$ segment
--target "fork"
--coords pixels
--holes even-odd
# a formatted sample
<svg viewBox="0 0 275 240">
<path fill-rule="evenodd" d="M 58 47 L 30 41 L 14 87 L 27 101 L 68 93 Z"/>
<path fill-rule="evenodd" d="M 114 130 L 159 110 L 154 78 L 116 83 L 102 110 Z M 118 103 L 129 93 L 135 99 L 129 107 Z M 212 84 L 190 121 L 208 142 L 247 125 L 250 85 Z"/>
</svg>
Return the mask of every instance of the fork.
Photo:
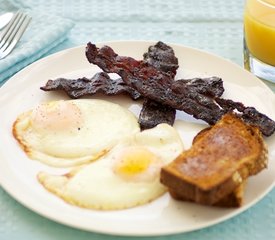
<svg viewBox="0 0 275 240">
<path fill-rule="evenodd" d="M 22 36 L 25 31 L 31 20 L 31 17 L 26 14 L 26 13 L 18 11 L 13 17 L 8 24 L 0 34 L 0 59 L 6 58 L 5 57 L 9 54 L 10 54 Z"/>
</svg>

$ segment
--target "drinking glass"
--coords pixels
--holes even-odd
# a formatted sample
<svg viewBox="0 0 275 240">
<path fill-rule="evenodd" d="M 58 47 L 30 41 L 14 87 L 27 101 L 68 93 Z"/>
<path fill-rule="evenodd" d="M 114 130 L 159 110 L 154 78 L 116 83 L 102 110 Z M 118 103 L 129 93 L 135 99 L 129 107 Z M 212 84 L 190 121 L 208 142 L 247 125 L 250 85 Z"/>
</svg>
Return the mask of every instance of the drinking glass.
<svg viewBox="0 0 275 240">
<path fill-rule="evenodd" d="M 244 15 L 244 67 L 258 77 L 265 81 L 266 84 L 270 86 L 273 91 L 275 91 L 275 0 L 246 0 Z"/>
</svg>

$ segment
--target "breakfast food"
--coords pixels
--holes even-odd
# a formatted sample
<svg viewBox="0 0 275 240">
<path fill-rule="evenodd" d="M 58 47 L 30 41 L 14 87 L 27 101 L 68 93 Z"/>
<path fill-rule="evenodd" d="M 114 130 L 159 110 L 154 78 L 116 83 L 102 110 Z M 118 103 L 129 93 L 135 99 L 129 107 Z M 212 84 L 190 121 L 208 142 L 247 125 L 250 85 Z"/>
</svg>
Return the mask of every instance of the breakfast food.
<svg viewBox="0 0 275 240">
<path fill-rule="evenodd" d="M 175 85 L 177 81 L 173 81 L 173 77 L 169 74 L 159 70 L 143 61 L 138 61 L 130 57 L 120 56 L 114 52 L 114 50 L 108 46 L 104 46 L 101 48 L 97 48 L 93 43 L 88 43 L 86 49 L 86 56 L 89 62 L 95 64 L 107 73 L 117 73 L 127 85 L 138 91 L 142 96 L 160 103 L 185 112 L 198 119 L 202 119 L 211 125 L 215 124 L 223 115 L 234 110 L 239 112 L 238 116 L 247 122 L 247 123 L 258 126 L 264 135 L 271 136 L 275 130 L 275 122 L 264 114 L 259 113 L 256 109 L 251 107 L 237 108 L 232 109 L 233 104 L 226 108 L 221 104 L 219 104 L 219 98 L 214 98 L 210 96 L 204 95 L 198 92 L 194 88 L 187 86 L 179 90 Z"/>
<path fill-rule="evenodd" d="M 51 166 L 62 167 L 74 166 L 92 161 L 98 158 L 107 152 L 122 138 L 132 133 L 138 132 L 139 128 L 136 117 L 129 111 L 116 104 L 101 100 L 66 100 L 54 101 L 38 105 L 35 109 L 25 112 L 18 117 L 13 126 L 13 135 L 30 158 L 40 161 Z"/>
<path fill-rule="evenodd" d="M 176 115 L 176 110 L 168 105 L 165 105 L 149 99 L 145 99 L 139 117 L 139 124 L 142 129 L 148 129 L 153 127 L 160 123 L 167 123 L 173 125 Z M 220 97 L 223 93 L 224 90 L 222 80 L 216 77 L 211 77 L 207 78 L 182 79 L 180 79 L 173 83 L 173 88 L 179 92 L 186 87 L 190 87 L 194 89 L 199 93 L 203 95 L 214 97 Z"/>
<path fill-rule="evenodd" d="M 110 152 L 94 162 L 72 170 L 67 174 L 60 176 L 53 175 L 42 172 L 38 174 L 38 180 L 45 188 L 62 198 L 67 202 L 81 207 L 94 209 L 109 210 L 124 209 L 147 203 L 155 199 L 168 190 L 159 182 L 159 176 L 161 167 L 169 163 L 181 153 L 183 149 L 182 142 L 176 130 L 172 127 L 166 124 L 161 124 L 156 127 L 126 137 L 113 148 Z"/>
<path fill-rule="evenodd" d="M 147 129 L 152 128 L 156 126 L 161 123 L 166 123 L 172 126 L 174 123 L 176 115 L 176 110 L 169 106 L 157 102 L 147 98 L 143 103 L 138 122 L 139 122 L 141 129 Z M 143 57 L 143 61 L 149 65 L 153 66 L 157 69 L 166 73 L 170 74 L 173 79 L 176 74 L 178 67 L 178 60 L 175 55 L 174 50 L 169 46 L 162 42 L 157 42 L 155 45 L 148 48 L 148 52 L 144 53 Z"/>
<path fill-rule="evenodd" d="M 129 94 L 134 101 L 142 96 L 142 95 L 131 87 L 126 85 L 121 78 L 114 80 L 109 77 L 107 73 L 101 73 L 103 72 L 95 74 L 92 78 L 86 78 L 70 79 L 60 78 L 53 80 L 48 80 L 46 84 L 40 88 L 45 91 L 62 90 L 66 92 L 70 98 L 78 98 L 82 96 L 95 94 L 99 92 L 108 95 L 115 95 L 123 93 Z M 151 128 L 161 123 L 167 123 L 173 126 L 176 114 L 176 109 L 169 106 L 147 98 L 143 103 L 138 122 L 139 122 L 141 129 L 146 129 Z M 143 62 L 161 71 L 170 75 L 172 80 L 174 79 L 178 66 L 178 61 L 172 48 L 163 42 L 157 42 L 155 45 L 148 48 L 148 52 L 144 53 L 144 58 Z M 203 78 L 185 79 L 177 80 L 174 86 L 174 89 L 178 89 L 191 88 L 201 94 L 206 96 L 217 97 L 221 96 L 224 90 L 222 79 L 215 77 Z"/>
<path fill-rule="evenodd" d="M 158 103 L 149 99 L 145 99 L 143 103 L 142 109 L 141 109 L 138 121 L 141 128 L 142 129 L 149 129 L 154 127 L 161 123 L 166 123 L 172 126 L 173 126 L 175 119 L 176 114 L 176 110 L 168 106 L 161 104 Z"/>
<path fill-rule="evenodd" d="M 244 193 L 246 185 L 247 180 L 244 180 L 239 186 L 230 193 L 224 197 L 214 204 L 213 203 L 214 206 L 223 207 L 240 207 L 243 203 Z M 177 193 L 179 192 L 173 191 L 170 187 L 169 192 L 174 199 L 185 201 L 194 201 L 191 199 L 185 198 L 187 197 L 182 194 Z M 193 144 L 198 141 L 198 140 L 203 138 L 206 133 L 211 130 L 211 127 L 204 129 L 197 134 L 193 140 Z M 262 162 L 258 161 L 256 166 L 259 170 L 262 169 L 262 165 L 261 167 Z"/>
<path fill-rule="evenodd" d="M 88 43 L 86 49 L 86 56 L 89 62 L 95 64 L 107 73 L 118 73 L 126 84 L 134 88 L 145 97 L 160 103 L 185 112 L 192 115 L 196 118 L 207 120 L 210 124 L 214 124 L 223 114 L 220 109 L 211 99 L 206 96 L 199 94 L 187 86 L 184 88 L 185 92 L 179 92 L 175 89 L 172 88 L 174 79 L 171 75 L 162 71 L 158 70 L 154 67 L 142 61 L 138 61 L 130 57 L 124 57 L 120 56 L 113 51 L 113 49 L 108 46 L 104 46 L 101 48 L 97 48 L 93 43 Z"/>
<path fill-rule="evenodd" d="M 45 91 L 63 90 L 72 98 L 78 98 L 85 95 L 90 95 L 99 92 L 108 95 L 115 95 L 123 93 L 128 93 L 135 100 L 141 97 L 140 93 L 139 93 L 131 87 L 125 84 L 122 79 L 113 80 L 105 73 L 96 73 L 91 79 L 84 78 L 72 79 L 59 78 L 54 80 L 48 80 L 45 86 L 40 88 Z M 161 123 L 166 123 L 173 125 L 176 115 L 176 109 L 148 98 L 144 100 L 138 121 L 140 125 L 141 129 L 149 129 Z M 163 42 L 157 42 L 156 44 L 148 48 L 148 52 L 144 53 L 144 63 L 152 66 L 158 70 L 170 75 L 171 79 L 175 77 L 178 66 L 178 61 L 172 48 Z M 173 89 L 177 89 L 177 92 L 186 92 L 185 88 L 191 89 L 196 92 L 206 96 L 219 97 L 224 93 L 223 82 L 219 77 L 211 77 L 209 78 L 181 79 L 173 83 Z"/>
<path fill-rule="evenodd" d="M 214 204 L 213 203 L 214 206 L 223 207 L 239 207 L 243 204 L 243 200 L 246 183 L 247 181 L 245 180 L 237 187 L 232 192 L 225 196 Z M 193 201 L 193 199 L 191 199 L 187 198 L 184 194 L 180 194 L 179 192 L 173 191 L 173 189 L 169 188 L 169 192 L 172 197 L 177 200 L 186 201 Z M 197 134 L 194 138 L 193 140 L 193 144 L 195 144 L 198 140 L 203 139 L 203 138 L 211 129 L 211 127 L 204 129 Z M 256 162 L 257 166 L 256 167 L 260 169 L 262 168 L 260 162 Z"/>
<path fill-rule="evenodd" d="M 116 79 L 114 80 L 109 77 L 109 75 L 103 72 L 99 72 L 101 73 L 96 73 L 93 77 L 89 79 L 85 77 L 76 79 L 72 79 L 60 78 L 53 80 L 48 80 L 45 86 L 41 87 L 41 90 L 47 91 L 58 90 L 64 90 L 68 96 L 74 99 L 78 98 L 82 96 L 91 95 L 98 93 L 103 93 L 107 95 L 128 94 L 134 100 L 136 100 L 142 96 L 135 90 L 124 83 L 121 78 Z"/>
<path fill-rule="evenodd" d="M 138 121 L 142 129 L 148 129 L 153 127 L 161 123 L 167 123 L 173 125 L 175 120 L 176 114 L 176 109 L 167 105 L 158 102 L 147 98 L 143 101 L 143 105 L 139 117 Z M 171 47 L 166 44 L 162 42 L 158 42 L 154 45 L 149 47 L 147 52 L 142 56 L 144 57 L 143 62 L 154 67 L 158 70 L 166 73 L 170 75 L 173 80 L 176 75 L 178 67 L 178 60 L 175 55 L 174 51 Z M 211 77 L 209 78 L 179 79 L 175 82 L 173 81 L 173 88 L 179 92 L 187 86 L 189 88 L 196 89 L 197 92 L 203 95 L 214 97 L 219 97 L 224 93 L 223 83 L 221 79 L 217 77 Z"/>
<path fill-rule="evenodd" d="M 63 90 L 72 98 L 101 93 L 108 95 L 127 94 L 134 100 L 144 98 L 142 109 L 138 120 L 129 112 L 116 105 L 98 100 L 83 100 L 61 101 L 43 104 L 33 111 L 22 114 L 14 124 L 13 134 L 29 156 L 52 166 L 61 167 L 73 166 L 64 176 L 41 172 L 37 176 L 40 183 L 48 190 L 71 204 L 86 208 L 105 210 L 125 209 L 147 203 L 155 199 L 168 190 L 173 198 L 182 200 L 223 207 L 237 207 L 242 205 L 245 185 L 248 177 L 261 171 L 267 164 L 267 151 L 260 132 L 269 137 L 275 130 L 275 122 L 252 107 L 246 107 L 242 103 L 220 98 L 224 91 L 222 79 L 217 77 L 185 79 L 175 79 L 178 67 L 178 61 L 172 48 L 159 41 L 156 45 L 150 46 L 142 61 L 138 61 L 130 57 L 118 56 L 108 45 L 98 49 L 94 44 L 87 43 L 86 56 L 89 62 L 98 65 L 104 72 L 97 73 L 92 78 L 64 79 L 49 80 L 41 89 L 45 91 Z M 198 119 L 202 119 L 213 126 L 200 132 L 195 138 L 191 149 L 182 153 L 182 142 L 175 129 L 168 125 L 173 125 L 177 110 L 182 110 Z M 115 73 L 122 77 L 114 80 L 106 73 Z M 138 122 L 144 131 L 140 132 Z"/>
<path fill-rule="evenodd" d="M 177 57 L 175 55 L 173 48 L 164 43 L 160 41 L 154 45 L 149 47 L 147 52 L 143 54 L 143 61 L 154 67 L 159 70 L 170 74 L 173 78 L 176 74 L 177 70 L 179 66 Z"/>
<path fill-rule="evenodd" d="M 86 95 L 90 95 L 98 93 L 102 93 L 106 95 L 129 94 L 133 100 L 140 99 L 142 96 L 132 88 L 127 86 L 121 79 L 114 80 L 110 78 L 105 77 L 105 73 L 98 73 L 90 79 L 86 78 L 71 79 L 59 78 L 52 80 L 48 80 L 46 84 L 40 88 L 45 91 L 52 91 L 63 90 L 72 98 L 78 98 Z M 142 129 L 146 129 L 151 128 L 160 123 L 167 123 L 171 125 L 174 123 L 175 117 L 175 109 L 157 102 L 149 99 L 145 99 L 139 118 L 139 122 Z M 173 83 L 173 87 L 179 89 L 190 88 L 195 89 L 195 91 L 203 95 L 214 97 L 220 97 L 224 91 L 222 79 L 215 77 L 210 77 L 208 78 L 181 79 Z"/>
<path fill-rule="evenodd" d="M 226 114 L 217 124 L 201 133 L 195 141 L 190 149 L 184 152 L 176 159 L 171 163 L 163 168 L 161 172 L 161 182 L 169 188 L 172 192 L 180 198 L 190 200 L 202 204 L 213 205 L 220 201 L 238 188 L 250 176 L 258 173 L 267 166 L 267 150 L 261 134 L 258 128 L 246 124 L 234 114 Z"/>
</svg>

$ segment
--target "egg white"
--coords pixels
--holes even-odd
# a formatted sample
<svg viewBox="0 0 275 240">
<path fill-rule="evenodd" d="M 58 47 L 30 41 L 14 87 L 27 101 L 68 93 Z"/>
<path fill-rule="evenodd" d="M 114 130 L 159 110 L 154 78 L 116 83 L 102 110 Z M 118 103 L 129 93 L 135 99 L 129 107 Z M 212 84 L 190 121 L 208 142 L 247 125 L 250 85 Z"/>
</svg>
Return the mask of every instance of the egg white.
<svg viewBox="0 0 275 240">
<path fill-rule="evenodd" d="M 166 188 L 160 183 L 159 176 L 161 167 L 174 160 L 183 150 L 183 144 L 176 130 L 172 127 L 166 124 L 161 124 L 154 128 L 143 131 L 126 137 L 107 154 L 96 161 L 76 169 L 62 176 L 58 176 L 42 172 L 38 173 L 38 180 L 46 189 L 60 197 L 70 204 L 76 205 L 81 207 L 102 210 L 113 210 L 124 209 L 133 207 L 150 202 L 157 198 L 166 192 Z M 142 172 L 138 178 L 128 176 L 128 179 L 114 171 L 114 167 L 119 159 L 120 154 L 130 147 L 131 148 L 139 147 L 145 148 L 156 156 L 156 160 L 157 164 L 153 165 L 155 171 L 151 171 L 150 166 Z"/>
<path fill-rule="evenodd" d="M 132 133 L 138 132 L 139 128 L 136 117 L 129 111 L 118 105 L 107 101 L 90 99 L 83 99 L 79 100 L 65 100 L 41 104 L 34 109 L 24 113 L 19 116 L 13 126 L 13 134 L 23 149 L 28 155 L 32 159 L 38 160 L 48 165 L 58 167 L 63 167 L 74 166 L 92 161 L 103 155 L 107 152 L 122 138 Z"/>
</svg>

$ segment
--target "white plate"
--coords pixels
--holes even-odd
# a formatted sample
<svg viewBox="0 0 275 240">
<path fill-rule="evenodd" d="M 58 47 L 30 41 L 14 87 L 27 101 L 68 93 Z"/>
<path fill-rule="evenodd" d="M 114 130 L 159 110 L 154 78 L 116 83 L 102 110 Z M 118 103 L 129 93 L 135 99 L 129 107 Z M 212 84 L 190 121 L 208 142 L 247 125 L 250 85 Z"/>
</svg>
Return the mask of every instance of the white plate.
<svg viewBox="0 0 275 240">
<path fill-rule="evenodd" d="M 210 226 L 230 218 L 242 212 L 256 203 L 272 189 L 275 179 L 275 140 L 274 136 L 267 139 L 269 150 L 269 167 L 256 176 L 250 178 L 245 194 L 245 201 L 243 207 L 236 209 L 226 209 L 202 206 L 191 203 L 179 202 L 174 200 L 167 194 L 153 202 L 149 204 L 131 209 L 120 211 L 97 211 L 84 209 L 69 205 L 62 200 L 48 192 L 36 181 L 36 173 L 41 170 L 52 172 L 64 172 L 64 168 L 57 170 L 46 166 L 36 161 L 28 159 L 12 136 L 11 127 L 17 116 L 22 112 L 32 108 L 41 102 L 56 99 L 68 99 L 64 93 L 42 92 L 39 87 L 45 84 L 48 79 L 60 76 L 74 77 L 91 76 L 98 70 L 95 66 L 89 64 L 85 57 L 83 45 L 57 53 L 32 64 L 11 78 L 0 90 L 1 119 L 0 124 L 0 181 L 3 188 L 22 204 L 36 212 L 50 219 L 76 228 L 109 234 L 141 236 L 163 235 L 190 231 Z M 263 83 L 246 71 L 231 62 L 205 52 L 182 46 L 171 44 L 179 60 L 180 67 L 177 78 L 184 76 L 199 75 L 215 75 L 223 78 L 226 91 L 223 96 L 230 99 L 241 101 L 248 106 L 254 106 L 260 111 L 275 119 L 275 96 Z M 185 146 L 189 147 L 195 134 L 206 125 L 200 121 L 196 121 L 182 112 L 178 112 L 175 126 L 180 132 Z M 153 42 L 129 41 L 125 42 L 107 42 L 119 54 L 141 59 L 142 55 Z M 133 102 L 126 97 L 112 97 L 96 96 L 106 100 L 110 100 L 121 104 L 137 114 L 140 108 L 140 103 Z"/>
</svg>

